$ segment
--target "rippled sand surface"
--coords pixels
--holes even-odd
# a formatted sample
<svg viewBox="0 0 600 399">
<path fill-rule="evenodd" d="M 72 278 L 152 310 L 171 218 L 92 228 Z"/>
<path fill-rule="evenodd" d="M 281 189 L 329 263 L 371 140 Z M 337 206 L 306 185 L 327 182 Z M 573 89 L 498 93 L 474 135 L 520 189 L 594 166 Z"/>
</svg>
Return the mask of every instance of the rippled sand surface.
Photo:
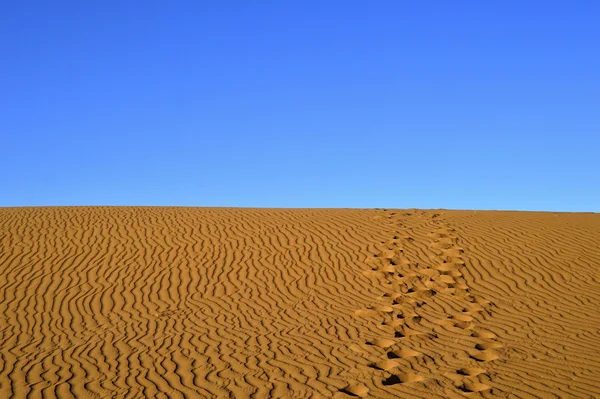
<svg viewBox="0 0 600 399">
<path fill-rule="evenodd" d="M 0 208 L 0 397 L 118 398 L 275 397 L 310 398 L 328 397 L 435 398 L 462 397 L 513 398 L 600 397 L 600 214 L 396 210 L 268 209 L 113 207 L 67 207 L 63 208 Z"/>
</svg>

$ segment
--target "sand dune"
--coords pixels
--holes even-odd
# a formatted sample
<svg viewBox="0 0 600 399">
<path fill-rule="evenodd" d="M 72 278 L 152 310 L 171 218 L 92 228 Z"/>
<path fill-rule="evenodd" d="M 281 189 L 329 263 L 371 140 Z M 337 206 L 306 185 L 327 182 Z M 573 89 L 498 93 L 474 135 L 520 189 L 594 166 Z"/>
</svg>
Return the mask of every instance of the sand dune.
<svg viewBox="0 0 600 399">
<path fill-rule="evenodd" d="M 513 398 L 600 397 L 600 214 L 394 210 L 366 210 L 72 207 L 68 208 L 0 208 L 0 397 L 194 398 L 199 397 L 368 397 L 433 398 L 464 397 Z"/>
</svg>

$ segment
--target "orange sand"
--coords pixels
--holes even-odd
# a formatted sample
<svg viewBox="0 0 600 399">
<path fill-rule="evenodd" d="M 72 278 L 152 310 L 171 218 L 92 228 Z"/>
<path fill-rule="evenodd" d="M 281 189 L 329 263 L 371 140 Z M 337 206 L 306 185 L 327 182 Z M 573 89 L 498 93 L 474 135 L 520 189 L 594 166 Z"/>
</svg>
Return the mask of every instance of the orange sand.
<svg viewBox="0 0 600 399">
<path fill-rule="evenodd" d="M 466 397 L 511 398 L 600 397 L 600 215 L 510 212 L 361 210 L 73 207 L 69 208 L 0 208 L 0 397 L 120 398 L 161 397 L 180 398 L 213 397 L 370 397 L 431 398 Z"/>
</svg>

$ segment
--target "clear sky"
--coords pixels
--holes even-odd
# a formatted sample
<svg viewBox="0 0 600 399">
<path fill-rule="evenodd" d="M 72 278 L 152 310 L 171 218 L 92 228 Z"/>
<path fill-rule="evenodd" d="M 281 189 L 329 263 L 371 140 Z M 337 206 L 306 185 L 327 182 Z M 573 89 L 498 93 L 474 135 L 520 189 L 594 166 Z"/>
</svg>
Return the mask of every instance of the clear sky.
<svg viewBox="0 0 600 399">
<path fill-rule="evenodd" d="M 600 2 L 594 1 L 141 1 L 4 1 L 0 3 L 0 206 L 59 205 L 163 205 L 279 207 L 355 207 L 493 209 L 600 211 Z"/>
</svg>

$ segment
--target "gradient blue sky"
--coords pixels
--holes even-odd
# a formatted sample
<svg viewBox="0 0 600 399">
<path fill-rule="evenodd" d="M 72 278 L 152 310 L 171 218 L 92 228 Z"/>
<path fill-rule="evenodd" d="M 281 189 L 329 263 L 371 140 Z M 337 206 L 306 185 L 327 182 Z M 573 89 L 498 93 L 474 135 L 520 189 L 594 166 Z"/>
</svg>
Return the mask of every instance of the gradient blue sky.
<svg viewBox="0 0 600 399">
<path fill-rule="evenodd" d="M 1 167 L 0 206 L 57 205 L 157 205 L 291 207 L 375 207 L 600 211 L 600 1 L 453 1 L 188 1 L 5 1 L 0 4 L 0 121 Z"/>
</svg>

